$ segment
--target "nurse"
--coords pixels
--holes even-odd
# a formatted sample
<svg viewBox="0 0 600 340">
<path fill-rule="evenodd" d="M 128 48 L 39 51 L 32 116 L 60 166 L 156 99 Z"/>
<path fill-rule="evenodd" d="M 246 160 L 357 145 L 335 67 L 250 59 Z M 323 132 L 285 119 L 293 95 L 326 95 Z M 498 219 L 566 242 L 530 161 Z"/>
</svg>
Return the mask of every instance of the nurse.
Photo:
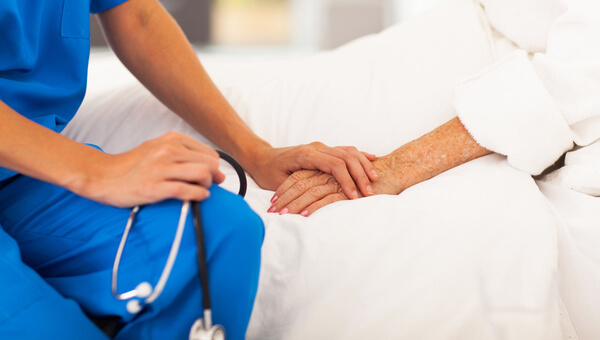
<svg viewBox="0 0 600 340">
<path fill-rule="evenodd" d="M 351 148 L 330 148 L 319 143 L 289 148 L 274 148 L 250 131 L 212 83 L 180 29 L 157 0 L 50 0 L 41 2 L 28 0 L 2 0 L 0 9 L 0 225 L 0 339 L 102 339 L 106 337 L 85 317 L 117 319 L 116 339 L 186 339 L 191 325 L 201 314 L 202 297 L 198 275 L 193 228 L 189 217 L 178 257 L 163 293 L 155 302 L 136 314 L 127 313 L 125 301 L 115 300 L 110 289 L 112 264 L 131 206 L 142 205 L 123 255 L 119 272 L 119 291 L 127 291 L 144 281 L 156 284 L 168 255 L 178 218 L 182 200 L 200 200 L 204 223 L 214 322 L 225 326 L 229 339 L 243 339 L 254 301 L 260 264 L 260 252 L 264 231 L 261 221 L 240 198 L 215 186 L 225 178 L 218 168 L 218 155 L 215 150 L 187 136 L 173 132 L 147 142 L 125 153 L 109 155 L 94 147 L 77 143 L 58 134 L 76 113 L 85 93 L 89 52 L 89 13 L 97 13 L 109 44 L 130 71 L 159 99 L 199 131 L 237 159 L 262 187 L 274 190 L 292 172 L 301 169 L 316 169 L 334 174 L 349 197 L 372 194 L 371 181 L 377 179 L 370 161 L 374 158 Z"/>
</svg>

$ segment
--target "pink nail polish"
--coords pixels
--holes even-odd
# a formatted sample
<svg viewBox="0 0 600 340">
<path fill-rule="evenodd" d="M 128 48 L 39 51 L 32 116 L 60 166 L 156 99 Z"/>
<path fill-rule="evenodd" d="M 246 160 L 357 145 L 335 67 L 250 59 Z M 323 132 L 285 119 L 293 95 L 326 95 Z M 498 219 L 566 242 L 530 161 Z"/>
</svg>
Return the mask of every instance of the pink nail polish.
<svg viewBox="0 0 600 340">
<path fill-rule="evenodd" d="M 281 215 L 283 215 L 289 213 L 289 209 L 288 208 L 284 208 L 278 213 Z"/>
<path fill-rule="evenodd" d="M 276 211 L 276 206 L 274 205 L 272 205 L 268 210 L 267 212 L 270 213 L 272 213 Z"/>
<path fill-rule="evenodd" d="M 308 210 L 304 210 L 299 214 L 305 217 L 308 215 Z"/>
<path fill-rule="evenodd" d="M 272 203 L 274 203 L 278 198 L 278 197 L 275 193 L 270 201 Z"/>
</svg>

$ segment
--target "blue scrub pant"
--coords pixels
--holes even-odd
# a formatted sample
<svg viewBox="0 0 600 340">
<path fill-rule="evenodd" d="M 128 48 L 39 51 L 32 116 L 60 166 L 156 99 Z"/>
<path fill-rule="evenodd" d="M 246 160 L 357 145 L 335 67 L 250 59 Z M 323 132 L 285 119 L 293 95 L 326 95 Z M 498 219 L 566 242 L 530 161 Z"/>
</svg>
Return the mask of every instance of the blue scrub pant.
<svg viewBox="0 0 600 340">
<path fill-rule="evenodd" d="M 0 282 L 0 339 L 22 339 L 45 338 L 45 329 L 72 328 L 56 339 L 99 339 L 103 338 L 72 302 L 76 302 L 89 315 L 96 318 L 114 316 L 120 318 L 122 328 L 114 339 L 187 339 L 191 325 L 201 315 L 202 297 L 197 265 L 195 236 L 191 216 L 188 217 L 179 254 L 164 291 L 154 303 L 147 305 L 137 316 L 126 312 L 126 301 L 119 301 L 111 294 L 111 276 L 113 262 L 130 210 L 106 206 L 73 194 L 59 187 L 23 176 L 16 176 L 0 189 L 0 223 L 6 232 L 16 240 L 21 251 L 22 263 L 16 255 L 16 247 L 0 230 L 0 268 L 2 275 Z M 262 221 L 241 198 L 213 185 L 210 198 L 201 203 L 214 321 L 224 326 L 229 340 L 243 339 L 251 313 L 257 288 L 260 263 L 260 250 L 264 234 Z M 133 290 L 140 282 L 147 281 L 154 287 L 163 269 L 175 234 L 181 206 L 181 201 L 168 200 L 160 203 L 143 207 L 139 212 L 126 244 L 119 270 L 118 292 Z M 26 266 L 34 269 L 53 289 L 48 286 Z M 7 275 L 3 267 L 12 268 Z"/>
<path fill-rule="evenodd" d="M 73 301 L 65 298 L 58 293 L 50 286 L 34 271 L 22 263 L 19 249 L 15 241 L 0 228 L 0 339 L 70 339 L 109 340 L 85 315 L 77 304 Z"/>
</svg>

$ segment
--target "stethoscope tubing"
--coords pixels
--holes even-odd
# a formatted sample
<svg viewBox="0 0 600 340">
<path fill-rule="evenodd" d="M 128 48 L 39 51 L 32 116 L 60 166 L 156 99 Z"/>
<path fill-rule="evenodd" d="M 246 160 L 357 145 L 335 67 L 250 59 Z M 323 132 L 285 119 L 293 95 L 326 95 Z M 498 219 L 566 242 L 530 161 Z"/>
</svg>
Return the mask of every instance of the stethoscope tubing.
<svg viewBox="0 0 600 340">
<path fill-rule="evenodd" d="M 118 293 L 117 287 L 118 279 L 118 271 L 126 242 L 138 212 L 142 209 L 139 206 L 134 207 L 130 214 L 115 257 L 112 270 L 111 289 L 114 296 L 119 300 L 129 300 L 135 298 L 145 298 L 143 304 L 152 304 L 160 295 L 165 287 L 175 262 L 181 243 L 187 217 L 189 213 L 190 205 L 190 201 L 185 201 L 182 205 L 181 211 L 176 231 L 167 260 L 164 266 L 158 281 L 154 288 L 145 289 L 142 294 L 139 286 L 132 290 L 122 293 Z M 149 285 L 147 282 L 141 282 L 145 285 Z"/>
<path fill-rule="evenodd" d="M 208 269 L 206 259 L 206 253 L 202 220 L 200 206 L 199 202 L 195 201 L 192 204 L 192 210 L 193 222 L 195 230 L 197 245 L 197 259 L 201 284 L 203 300 L 203 310 L 211 310 L 210 290 L 209 285 Z"/>
<path fill-rule="evenodd" d="M 229 163 L 233 167 L 237 174 L 240 182 L 239 190 L 238 195 L 244 197 L 247 191 L 247 181 L 244 169 L 242 167 L 233 157 L 223 151 L 217 150 L 220 157 L 221 158 Z"/>
<path fill-rule="evenodd" d="M 118 271 L 120 264 L 120 262 L 126 241 L 136 216 L 140 208 L 139 206 L 135 206 L 131 211 L 129 215 L 127 223 L 120 241 L 115 259 L 113 263 L 111 282 L 111 290 L 113 295 L 119 300 L 126 300 L 137 297 L 137 292 L 133 290 L 123 293 L 118 293 L 117 289 L 118 275 Z"/>
</svg>

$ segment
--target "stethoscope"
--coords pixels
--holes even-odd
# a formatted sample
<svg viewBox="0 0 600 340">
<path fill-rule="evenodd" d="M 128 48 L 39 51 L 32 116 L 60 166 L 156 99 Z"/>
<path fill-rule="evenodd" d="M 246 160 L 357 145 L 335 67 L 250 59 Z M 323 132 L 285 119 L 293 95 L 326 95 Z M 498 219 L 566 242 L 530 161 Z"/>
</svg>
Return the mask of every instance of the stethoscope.
<svg viewBox="0 0 600 340">
<path fill-rule="evenodd" d="M 203 317 L 196 320 L 192 326 L 189 337 L 190 340 L 210 340 L 225 339 L 225 330 L 221 325 L 212 325 L 212 315 L 207 264 L 201 214 L 199 202 L 183 201 L 178 223 L 173 242 L 165 265 L 154 289 L 149 282 L 144 281 L 137 285 L 135 289 L 122 293 L 117 292 L 118 271 L 122 255 L 127 239 L 136 217 L 141 208 L 137 205 L 131 211 L 122 236 L 113 265 L 112 272 L 111 288 L 113 296 L 118 300 L 129 300 L 126 305 L 127 311 L 132 314 L 137 314 L 146 306 L 154 302 L 163 291 L 175 262 L 179 249 L 188 214 L 191 206 L 197 245 L 197 257 L 203 297 Z M 221 158 L 231 164 L 240 179 L 240 188 L 238 194 L 243 197 L 246 193 L 247 185 L 246 177 L 243 169 L 234 158 L 222 151 L 218 151 Z"/>
</svg>

